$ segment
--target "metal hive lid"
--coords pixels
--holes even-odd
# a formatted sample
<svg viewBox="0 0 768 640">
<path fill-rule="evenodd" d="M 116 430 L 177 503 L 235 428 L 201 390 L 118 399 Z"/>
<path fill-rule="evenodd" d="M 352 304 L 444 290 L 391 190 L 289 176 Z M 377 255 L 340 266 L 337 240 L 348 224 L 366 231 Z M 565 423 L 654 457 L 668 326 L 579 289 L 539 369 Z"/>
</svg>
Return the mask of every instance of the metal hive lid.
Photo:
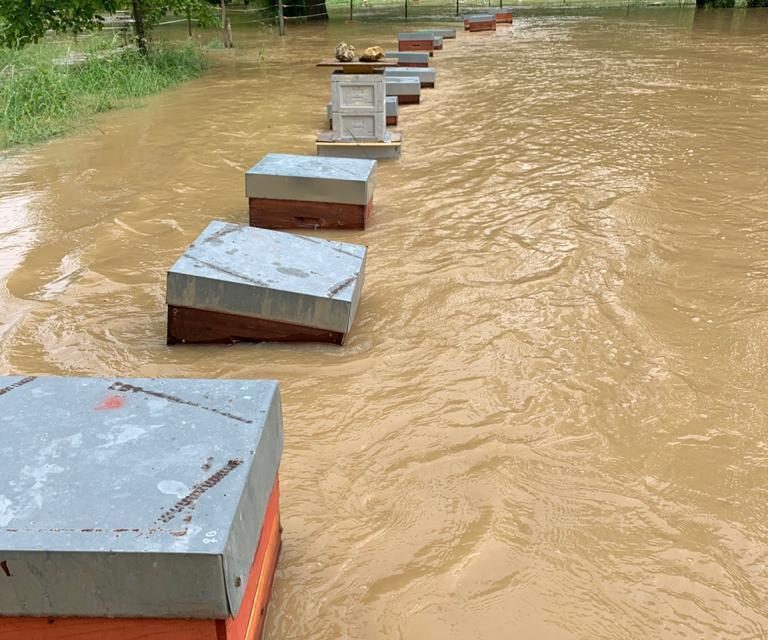
<svg viewBox="0 0 768 640">
<path fill-rule="evenodd" d="M 23 378 L 0 378 L 0 421 L 4 435 L 0 448 L 0 557 L 5 575 L 0 574 L 0 615 L 55 616 L 224 617 L 238 610 L 268 499 L 279 465 L 283 439 L 278 384 L 273 381 L 234 381 L 149 379 Z"/>
</svg>

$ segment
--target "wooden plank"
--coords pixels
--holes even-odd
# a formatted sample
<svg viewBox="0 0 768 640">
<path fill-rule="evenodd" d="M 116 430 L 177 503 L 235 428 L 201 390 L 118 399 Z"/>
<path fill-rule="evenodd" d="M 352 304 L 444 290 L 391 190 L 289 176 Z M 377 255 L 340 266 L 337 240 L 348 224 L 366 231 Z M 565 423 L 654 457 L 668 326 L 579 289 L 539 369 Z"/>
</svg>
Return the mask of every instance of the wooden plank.
<svg viewBox="0 0 768 640">
<path fill-rule="evenodd" d="M 239 342 L 315 342 L 339 344 L 343 343 L 345 335 L 337 332 L 280 322 L 199 309 L 168 305 L 167 344 L 223 344 Z"/>
<path fill-rule="evenodd" d="M 322 228 L 363 230 L 373 208 L 373 198 L 365 205 L 345 204 L 259 198 L 249 198 L 249 220 L 250 226 L 273 229 L 317 229 Z"/>
<path fill-rule="evenodd" d="M 431 56 L 434 49 L 434 38 L 422 40 L 400 40 L 398 43 L 398 51 L 428 51 Z"/>
<path fill-rule="evenodd" d="M 260 540 L 254 557 L 254 561 L 241 608 L 236 617 L 220 624 L 224 626 L 225 640 L 260 640 L 271 593 L 272 584 L 281 546 L 281 531 L 279 513 L 279 483 L 277 479 L 267 506 Z M 252 602 L 251 606 L 245 605 Z"/>
<path fill-rule="evenodd" d="M 224 640 L 216 629 L 216 621 L 212 620 L 137 619 L 69 618 L 18 618 L 0 617 L 0 640 Z"/>
</svg>

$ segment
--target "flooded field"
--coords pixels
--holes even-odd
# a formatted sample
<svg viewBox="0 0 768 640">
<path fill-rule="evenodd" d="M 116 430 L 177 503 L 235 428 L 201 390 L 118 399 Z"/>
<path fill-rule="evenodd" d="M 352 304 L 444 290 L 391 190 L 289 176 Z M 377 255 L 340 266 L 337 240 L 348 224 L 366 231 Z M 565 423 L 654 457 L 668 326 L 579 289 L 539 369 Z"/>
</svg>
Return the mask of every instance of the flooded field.
<svg viewBox="0 0 768 640">
<path fill-rule="evenodd" d="M 323 235 L 370 246 L 361 312 L 347 346 L 165 347 L 164 272 L 210 220 L 247 221 L 242 173 L 267 152 L 314 153 L 314 136 L 327 125 L 328 73 L 312 66 L 341 40 L 394 47 L 400 23 L 290 27 L 287 38 L 235 28 L 236 51 L 214 53 L 214 66 L 203 78 L 146 101 L 144 107 L 103 115 L 86 131 L 12 155 L 0 163 L 0 370 L 7 374 L 277 378 L 283 389 L 287 446 L 281 472 L 284 545 L 266 631 L 266 638 L 529 639 L 768 638 L 768 209 L 768 12 L 663 11 L 524 17 L 493 34 L 462 34 L 434 56 L 438 86 L 423 93 L 422 105 L 401 107 L 402 159 L 379 167 L 374 222 L 369 231 Z"/>
</svg>

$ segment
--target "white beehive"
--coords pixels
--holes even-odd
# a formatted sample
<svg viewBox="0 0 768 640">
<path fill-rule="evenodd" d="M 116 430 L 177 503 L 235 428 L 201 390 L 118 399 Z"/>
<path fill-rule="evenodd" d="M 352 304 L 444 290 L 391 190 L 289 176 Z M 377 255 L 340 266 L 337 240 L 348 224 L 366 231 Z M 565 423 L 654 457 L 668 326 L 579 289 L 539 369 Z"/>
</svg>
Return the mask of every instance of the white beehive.
<svg viewBox="0 0 768 640">
<path fill-rule="evenodd" d="M 334 141 L 383 141 L 386 131 L 386 112 L 385 108 L 386 86 L 384 76 L 380 74 L 354 74 L 334 73 L 331 77 L 331 98 L 332 112 L 331 116 Z"/>
</svg>

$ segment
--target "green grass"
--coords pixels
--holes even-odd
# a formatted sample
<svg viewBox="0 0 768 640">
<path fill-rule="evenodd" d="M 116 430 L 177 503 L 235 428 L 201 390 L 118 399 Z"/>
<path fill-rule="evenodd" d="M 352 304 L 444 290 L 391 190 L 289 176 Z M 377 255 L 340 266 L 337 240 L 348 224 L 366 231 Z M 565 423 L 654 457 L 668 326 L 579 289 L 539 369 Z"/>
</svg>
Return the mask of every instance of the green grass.
<svg viewBox="0 0 768 640">
<path fill-rule="evenodd" d="M 138 98 L 149 95 L 200 74 L 205 66 L 205 55 L 193 44 L 178 46 L 157 45 L 148 56 L 144 57 L 132 50 L 120 52 L 114 41 L 95 36 L 87 39 L 87 44 L 76 48 L 71 45 L 47 42 L 29 46 L 20 50 L 0 49 L 0 148 L 42 141 L 67 131 L 85 122 L 94 114 L 130 104 Z M 74 51 L 87 53 L 87 61 L 74 66 L 55 65 L 54 61 Z"/>
</svg>

